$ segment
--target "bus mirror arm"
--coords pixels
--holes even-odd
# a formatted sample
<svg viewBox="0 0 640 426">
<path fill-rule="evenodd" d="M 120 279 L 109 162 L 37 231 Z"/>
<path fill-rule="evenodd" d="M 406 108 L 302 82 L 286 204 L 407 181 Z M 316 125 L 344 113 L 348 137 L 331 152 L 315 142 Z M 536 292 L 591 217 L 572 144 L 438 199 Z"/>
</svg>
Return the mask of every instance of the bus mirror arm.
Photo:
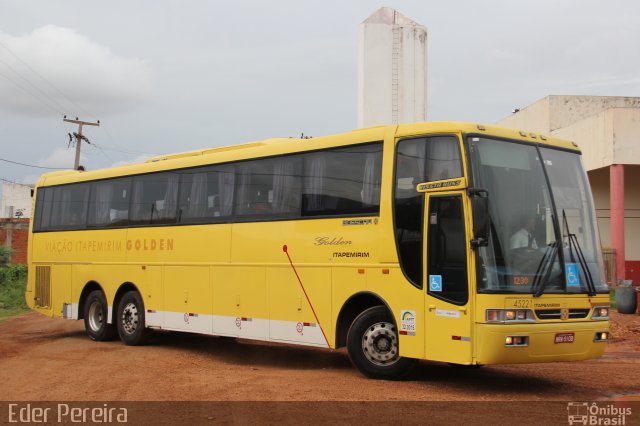
<svg viewBox="0 0 640 426">
<path fill-rule="evenodd" d="M 489 240 L 490 225 L 489 204 L 489 194 L 487 190 L 482 188 L 468 188 L 467 192 L 471 198 L 473 218 L 473 238 L 470 242 L 472 248 L 475 249 L 484 246 L 488 246 Z"/>
</svg>

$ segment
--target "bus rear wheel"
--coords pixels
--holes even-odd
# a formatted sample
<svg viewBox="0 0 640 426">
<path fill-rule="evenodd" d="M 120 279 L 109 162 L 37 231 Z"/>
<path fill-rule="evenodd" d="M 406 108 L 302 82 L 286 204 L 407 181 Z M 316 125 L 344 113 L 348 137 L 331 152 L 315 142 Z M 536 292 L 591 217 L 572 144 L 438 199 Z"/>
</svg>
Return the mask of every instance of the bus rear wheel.
<svg viewBox="0 0 640 426">
<path fill-rule="evenodd" d="M 95 341 L 108 341 L 113 339 L 116 334 L 116 326 L 107 322 L 108 314 L 108 306 L 106 298 L 103 292 L 99 290 L 94 290 L 88 295 L 83 307 L 83 313 L 85 328 L 88 336 Z"/>
<path fill-rule="evenodd" d="M 145 326 L 145 316 L 144 305 L 140 294 L 136 291 L 127 291 L 120 300 L 118 304 L 116 319 L 118 332 L 121 340 L 127 345 L 133 346 L 142 345 L 146 342 L 148 335 L 148 331 Z"/>
<path fill-rule="evenodd" d="M 398 335 L 397 330 L 392 318 L 385 306 L 375 306 L 364 311 L 354 320 L 347 334 L 347 347 L 350 360 L 361 373 L 370 378 L 395 380 L 403 378 L 415 364 L 416 360 L 399 356 Z"/>
</svg>

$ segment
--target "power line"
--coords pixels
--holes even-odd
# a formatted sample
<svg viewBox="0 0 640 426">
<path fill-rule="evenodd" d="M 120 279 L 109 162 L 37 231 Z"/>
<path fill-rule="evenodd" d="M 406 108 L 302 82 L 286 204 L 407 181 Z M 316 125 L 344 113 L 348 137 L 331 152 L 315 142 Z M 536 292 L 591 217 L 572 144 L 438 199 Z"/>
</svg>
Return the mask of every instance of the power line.
<svg viewBox="0 0 640 426">
<path fill-rule="evenodd" d="M 108 155 L 103 148 L 102 148 L 94 142 L 92 142 L 91 145 L 92 146 L 100 151 L 101 154 L 106 158 L 113 163 L 115 160 Z M 86 155 L 86 150 L 85 153 Z"/>
<path fill-rule="evenodd" d="M 26 67 L 34 74 L 49 85 L 51 87 L 63 97 L 71 104 L 80 110 L 80 112 L 88 112 L 84 108 L 70 98 L 56 86 L 51 82 L 39 73 L 32 67 L 28 63 L 23 60 L 14 52 L 10 48 L 0 41 L 0 45 Z M 87 115 L 92 115 L 91 113 Z"/>
<path fill-rule="evenodd" d="M 19 88 L 29 95 L 33 97 L 33 98 L 49 108 L 51 110 L 56 113 L 60 113 L 60 111 L 51 104 L 45 101 L 34 94 L 2 72 L 0 72 L 0 75 Z"/>
<path fill-rule="evenodd" d="M 46 167 L 42 166 L 38 166 L 14 161 L 2 158 L 0 158 L 0 161 L 5 161 L 3 162 L 11 163 L 17 165 L 28 167 L 43 169 L 56 170 L 69 170 L 69 168 Z"/>
<path fill-rule="evenodd" d="M 43 96 L 50 102 L 58 107 L 60 112 L 64 111 L 64 106 L 62 105 L 52 97 L 43 90 L 28 79 L 19 72 L 8 63 L 0 59 L 0 63 L 4 64 L 8 68 L 12 71 L 21 79 L 29 85 Z"/>
<path fill-rule="evenodd" d="M 53 111 L 60 113 L 66 108 L 63 105 L 37 85 L 24 76 L 8 63 L 4 61 L 0 60 L 1 63 L 8 67 L 11 71 L 35 90 L 35 93 L 25 87 L 10 77 L 0 72 L 0 76 L 2 76 L 26 93 Z M 33 74 L 46 83 L 69 103 L 88 115 L 94 116 L 83 107 L 69 97 L 50 81 L 38 72 L 14 52 L 5 44 L 0 41 L 0 46 L 4 49 L 22 64 Z M 104 151 L 107 150 L 132 155 L 158 155 L 142 152 L 130 151 L 122 149 L 111 134 L 108 129 L 104 128 L 108 140 L 116 149 L 104 148 L 96 146 L 106 158 L 113 162 L 114 160 Z M 37 96 L 38 92 L 41 96 Z"/>
</svg>

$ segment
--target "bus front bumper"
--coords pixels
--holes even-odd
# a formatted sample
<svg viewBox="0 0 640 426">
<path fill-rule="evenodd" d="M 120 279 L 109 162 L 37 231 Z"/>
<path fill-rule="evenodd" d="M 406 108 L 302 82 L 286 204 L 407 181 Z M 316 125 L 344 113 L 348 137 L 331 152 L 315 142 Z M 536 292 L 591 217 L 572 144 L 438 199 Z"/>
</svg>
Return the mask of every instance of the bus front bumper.
<svg viewBox="0 0 640 426">
<path fill-rule="evenodd" d="M 486 364 L 535 363 L 544 362 L 573 361 L 597 358 L 603 355 L 607 341 L 599 339 L 602 333 L 609 335 L 609 321 L 586 322 L 566 322 L 537 324 L 476 324 L 476 364 Z M 510 336 L 513 344 L 508 344 Z"/>
</svg>

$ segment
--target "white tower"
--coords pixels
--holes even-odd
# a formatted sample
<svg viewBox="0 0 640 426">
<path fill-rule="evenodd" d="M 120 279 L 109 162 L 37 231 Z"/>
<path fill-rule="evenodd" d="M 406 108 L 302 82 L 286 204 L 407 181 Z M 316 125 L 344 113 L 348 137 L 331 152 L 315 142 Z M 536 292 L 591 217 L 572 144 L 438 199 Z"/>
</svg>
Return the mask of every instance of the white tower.
<svg viewBox="0 0 640 426">
<path fill-rule="evenodd" d="M 391 8 L 382 7 L 366 19 L 359 27 L 358 90 L 358 127 L 425 121 L 426 117 L 426 57 L 427 35 L 426 28 Z"/>
</svg>

